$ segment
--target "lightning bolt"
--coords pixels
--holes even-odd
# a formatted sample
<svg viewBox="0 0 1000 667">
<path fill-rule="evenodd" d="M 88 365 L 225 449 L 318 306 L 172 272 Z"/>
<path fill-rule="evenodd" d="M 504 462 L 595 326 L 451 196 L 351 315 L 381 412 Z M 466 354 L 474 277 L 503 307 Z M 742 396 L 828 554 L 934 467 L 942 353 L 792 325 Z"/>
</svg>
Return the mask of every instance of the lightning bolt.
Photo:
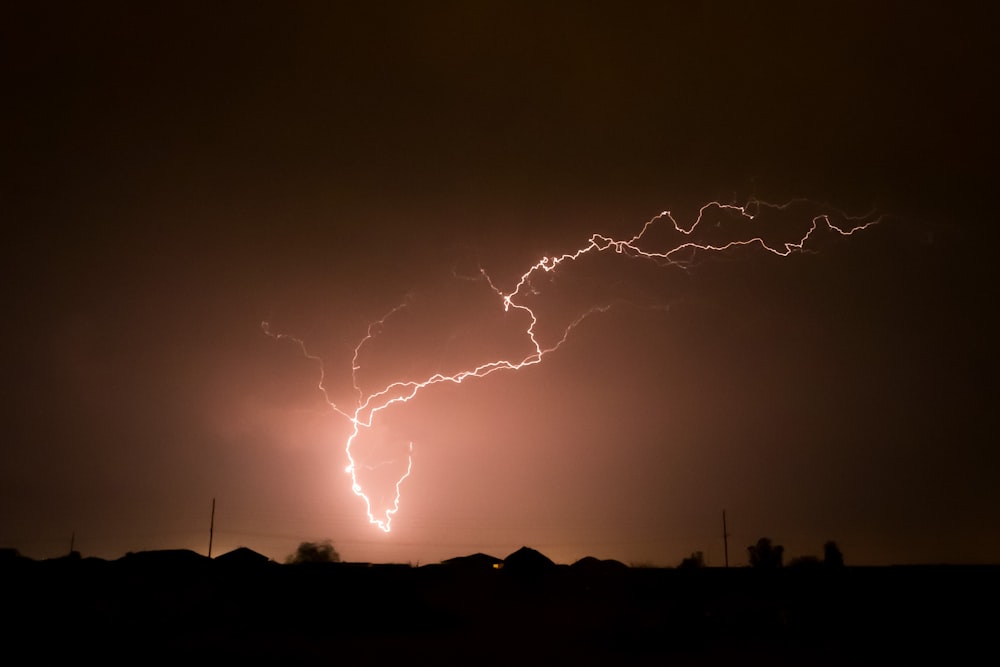
<svg viewBox="0 0 1000 667">
<path fill-rule="evenodd" d="M 405 471 L 395 479 L 393 497 L 387 508 L 378 512 L 373 509 L 373 493 L 365 488 L 358 476 L 359 468 L 372 469 L 359 464 L 354 451 L 357 439 L 363 430 L 371 429 L 378 415 L 391 406 L 408 402 L 424 389 L 440 383 L 460 384 L 471 378 L 480 379 L 499 371 L 515 371 L 540 363 L 545 356 L 559 349 L 587 317 L 610 310 L 611 304 L 593 306 L 576 315 L 551 343 L 543 344 L 537 331 L 540 315 L 527 302 L 542 291 L 539 278 L 591 255 L 610 253 L 688 271 L 704 254 L 719 254 L 737 247 L 752 246 L 781 257 L 807 250 L 807 244 L 818 231 L 823 229 L 841 236 L 850 236 L 879 222 L 882 218 L 871 215 L 850 216 L 842 212 L 811 214 L 795 220 L 800 224 L 807 220 L 805 231 L 797 233 L 791 241 L 768 242 L 762 234 L 752 234 L 752 224 L 762 212 L 787 212 L 810 201 L 797 199 L 784 204 L 773 204 L 753 199 L 742 205 L 710 202 L 700 208 L 694 221 L 687 227 L 680 225 L 670 211 L 663 211 L 648 220 L 633 237 L 619 240 L 600 234 L 593 234 L 583 246 L 560 255 L 543 256 L 519 276 L 511 290 L 505 292 L 481 266 L 478 276 L 497 297 L 504 313 L 513 311 L 526 317 L 523 335 L 529 345 L 522 357 L 493 359 L 451 374 L 435 373 L 418 380 L 403 380 L 392 382 L 373 392 L 366 393 L 359 382 L 360 360 L 365 348 L 379 335 L 397 313 L 408 306 L 403 302 L 369 325 L 365 334 L 354 348 L 351 369 L 354 404 L 350 409 L 344 409 L 331 400 L 326 384 L 326 371 L 322 359 L 310 352 L 302 340 L 288 334 L 272 332 L 269 321 L 261 322 L 262 331 L 273 339 L 290 341 L 320 369 L 318 387 L 330 408 L 351 422 L 351 431 L 344 446 L 353 493 L 362 499 L 369 522 L 388 534 L 391 530 L 392 519 L 399 509 L 402 484 L 413 470 L 413 442 L 408 443 Z M 672 239 L 659 249 L 648 247 L 653 230 L 663 228 Z M 709 224 L 709 219 L 715 219 L 715 227 L 704 236 L 721 235 L 721 240 L 697 239 L 696 234 Z M 843 222 L 834 223 L 834 217 Z"/>
</svg>

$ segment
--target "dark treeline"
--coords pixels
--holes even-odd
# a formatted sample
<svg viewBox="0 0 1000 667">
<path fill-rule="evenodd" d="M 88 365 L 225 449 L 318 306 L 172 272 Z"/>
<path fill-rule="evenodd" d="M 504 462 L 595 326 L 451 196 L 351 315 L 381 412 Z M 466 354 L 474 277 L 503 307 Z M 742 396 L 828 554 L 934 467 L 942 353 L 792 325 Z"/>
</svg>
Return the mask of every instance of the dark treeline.
<svg viewBox="0 0 1000 667">
<path fill-rule="evenodd" d="M 988 646 L 997 626 L 998 566 L 967 566 L 720 568 L 637 568 L 587 557 L 572 565 L 558 565 L 527 547 L 503 559 L 477 554 L 422 567 L 335 562 L 277 563 L 244 548 L 212 559 L 185 550 L 133 553 L 113 562 L 77 556 L 35 562 L 6 551 L 0 561 L 5 610 L 4 635 L 9 656 L 26 654 L 32 662 L 57 656 L 124 661 L 216 659 L 307 663 L 376 664 L 413 659 L 441 664 L 637 664 L 713 664 L 738 660 L 779 664 L 902 664 L 935 656 L 952 662 Z"/>
</svg>

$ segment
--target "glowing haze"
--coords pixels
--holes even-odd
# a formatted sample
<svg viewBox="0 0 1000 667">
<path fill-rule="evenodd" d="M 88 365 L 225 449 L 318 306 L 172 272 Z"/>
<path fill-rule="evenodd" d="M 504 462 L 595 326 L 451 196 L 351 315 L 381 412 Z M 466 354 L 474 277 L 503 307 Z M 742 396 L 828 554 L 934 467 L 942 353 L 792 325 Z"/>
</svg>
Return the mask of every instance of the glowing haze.
<svg viewBox="0 0 1000 667">
<path fill-rule="evenodd" d="M 558 350 L 577 326 L 592 314 L 607 312 L 615 302 L 597 303 L 577 313 L 549 339 L 540 334 L 540 324 L 547 316 L 545 309 L 531 304 L 545 291 L 546 275 L 564 270 L 568 264 L 586 260 L 591 254 L 612 253 L 631 259 L 646 260 L 667 268 L 686 268 L 699 261 L 699 253 L 721 253 L 741 246 L 753 246 L 782 257 L 805 250 L 809 239 L 820 229 L 846 237 L 877 223 L 879 218 L 869 215 L 852 217 L 840 212 L 824 212 L 810 216 L 801 210 L 815 207 L 804 199 L 777 205 L 753 199 L 742 205 L 710 202 L 701 206 L 694 221 L 688 226 L 681 225 L 668 210 L 648 220 L 633 237 L 619 240 L 596 233 L 578 249 L 556 256 L 543 256 L 515 280 L 513 289 L 506 291 L 483 268 L 479 269 L 480 278 L 497 297 L 497 306 L 518 325 L 523 337 L 523 352 L 518 356 L 489 358 L 474 366 L 455 371 L 437 372 L 419 379 L 403 377 L 376 389 L 366 389 L 361 377 L 368 344 L 392 324 L 393 316 L 408 305 L 404 302 L 368 326 L 367 333 L 354 348 L 351 362 L 352 408 L 344 408 L 331 398 L 326 382 L 326 370 L 322 358 L 310 353 L 305 342 L 291 334 L 273 332 L 268 321 L 261 322 L 263 333 L 274 338 L 293 341 L 307 358 L 318 364 L 319 380 L 318 386 L 330 408 L 350 421 L 351 431 L 344 446 L 352 492 L 363 501 L 368 521 L 386 533 L 391 531 L 393 518 L 400 509 L 402 485 L 413 470 L 413 442 L 406 442 L 402 451 L 394 453 L 370 434 L 381 411 L 409 402 L 421 391 L 439 383 L 460 384 L 469 379 L 482 378 L 499 371 L 516 371 L 542 362 L 545 356 Z M 752 226 L 763 211 L 765 223 L 767 212 L 792 213 L 793 237 L 783 239 L 772 230 Z M 666 226 L 666 235 L 659 243 L 649 241 L 654 229 Z"/>
<path fill-rule="evenodd" d="M 991 3 L 764 2 L 537 2 L 297 3 L 153 2 L 136 3 L 5 3 L 0 11 L 0 73 L 5 83 L 0 219 L 4 224 L 2 370 L 5 412 L 0 447 L 0 544 L 43 559 L 67 552 L 115 559 L 132 550 L 186 548 L 215 554 L 243 546 L 282 560 L 302 541 L 331 539 L 345 561 L 425 563 L 479 551 L 501 557 L 527 545 L 562 563 L 589 556 L 670 566 L 701 550 L 710 566 L 725 562 L 721 513 L 727 511 L 729 563 L 746 564 L 748 546 L 767 535 L 793 559 L 836 539 L 850 564 L 999 561 L 1000 467 L 996 430 L 998 355 L 995 180 L 998 132 L 996 11 Z"/>
</svg>

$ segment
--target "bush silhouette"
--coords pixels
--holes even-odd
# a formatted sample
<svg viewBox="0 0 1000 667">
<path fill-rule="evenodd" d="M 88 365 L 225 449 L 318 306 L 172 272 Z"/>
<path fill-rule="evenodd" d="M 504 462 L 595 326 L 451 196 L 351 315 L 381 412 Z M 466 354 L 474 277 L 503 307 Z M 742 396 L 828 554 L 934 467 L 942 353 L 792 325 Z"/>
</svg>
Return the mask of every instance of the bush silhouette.
<svg viewBox="0 0 1000 667">
<path fill-rule="evenodd" d="M 311 563 L 327 563 L 340 562 L 340 555 L 334 548 L 330 540 L 326 540 L 321 542 L 303 542 L 299 544 L 295 553 L 290 555 L 286 559 L 286 563 L 290 564 Z"/>
<path fill-rule="evenodd" d="M 762 569 L 774 569 L 782 566 L 783 554 L 784 549 L 783 546 L 773 544 L 769 538 L 763 537 L 758 540 L 756 544 L 748 547 L 750 566 Z"/>
<path fill-rule="evenodd" d="M 679 567 L 683 569 L 696 569 L 705 567 L 704 556 L 703 551 L 695 551 L 688 557 L 683 559 Z"/>
<path fill-rule="evenodd" d="M 842 567 L 844 564 L 843 555 L 835 541 L 827 541 L 824 546 L 824 552 L 823 561 L 824 565 L 831 567 Z"/>
</svg>

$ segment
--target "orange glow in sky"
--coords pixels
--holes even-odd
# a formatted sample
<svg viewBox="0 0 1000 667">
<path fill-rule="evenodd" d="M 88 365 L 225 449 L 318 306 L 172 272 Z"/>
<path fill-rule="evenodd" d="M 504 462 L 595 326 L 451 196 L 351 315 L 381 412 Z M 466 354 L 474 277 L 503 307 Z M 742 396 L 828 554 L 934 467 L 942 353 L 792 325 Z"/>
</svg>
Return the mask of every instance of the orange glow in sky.
<svg viewBox="0 0 1000 667">
<path fill-rule="evenodd" d="M 527 545 L 562 563 L 588 556 L 673 566 L 700 550 L 709 566 L 723 563 L 721 513 L 727 511 L 730 563 L 746 563 L 748 545 L 768 536 L 792 559 L 836 540 L 849 564 L 1000 561 L 1000 537 L 986 530 L 1000 510 L 1000 448 L 995 447 L 998 361 L 995 165 L 999 150 L 993 5 L 904 3 L 511 2 L 360 3 L 7 3 L 0 11 L 0 73 L 4 86 L 0 219 L 4 224 L 2 367 L 5 415 L 0 443 L 0 546 L 45 559 L 68 551 L 108 558 L 155 547 L 206 550 L 214 498 L 214 553 L 245 546 L 281 561 L 303 541 L 330 540 L 346 561 L 423 563 L 480 552 L 501 557 Z"/>
<path fill-rule="evenodd" d="M 851 217 L 841 213 L 800 214 L 799 229 L 791 240 L 767 241 L 764 236 L 767 213 L 816 208 L 811 202 L 799 201 L 776 205 L 754 200 L 742 205 L 711 202 L 700 207 L 696 220 L 685 228 L 666 210 L 646 222 L 638 233 L 626 240 L 617 240 L 595 233 L 584 247 L 560 255 L 542 257 L 516 280 L 514 289 L 505 293 L 481 267 L 481 278 L 497 296 L 507 317 L 523 322 L 524 354 L 515 358 L 493 357 L 459 370 L 437 371 L 423 378 L 402 377 L 370 392 L 363 390 L 359 374 L 363 371 L 366 345 L 392 325 L 393 316 L 408 305 L 404 302 L 369 326 L 366 334 L 354 349 L 351 367 L 355 398 L 353 408 L 344 409 L 332 401 L 326 387 L 326 371 L 322 360 L 308 351 L 305 342 L 289 334 L 272 334 L 270 322 L 262 322 L 262 331 L 273 338 L 292 340 L 307 358 L 319 365 L 319 388 L 331 409 L 351 421 L 351 432 L 343 446 L 353 493 L 363 501 L 368 521 L 386 533 L 391 531 L 393 517 L 400 509 L 401 487 L 413 469 L 413 441 L 388 441 L 384 429 L 374 429 L 380 412 L 410 402 L 419 392 L 439 383 L 461 384 L 467 380 L 483 378 L 497 371 L 517 371 L 542 362 L 545 356 L 560 349 L 576 327 L 592 314 L 608 312 L 612 307 L 629 305 L 617 299 L 595 304 L 575 314 L 552 341 L 542 342 L 537 328 L 545 314 L 538 306 L 528 305 L 541 295 L 549 281 L 543 274 L 569 270 L 568 265 L 587 259 L 590 254 L 608 253 L 651 262 L 666 268 L 686 268 L 699 262 L 698 253 L 722 253 L 738 247 L 754 246 L 781 257 L 805 250 L 808 240 L 819 229 L 847 237 L 878 222 L 874 215 Z M 667 226 L 667 233 L 674 237 L 672 246 L 647 247 L 646 234 L 658 224 Z M 715 226 L 705 239 L 698 240 L 701 226 Z M 762 211 L 764 221 L 752 226 Z M 613 274 L 605 278 L 612 283 L 619 280 Z M 833 223 L 832 214 L 845 222 Z M 719 229 L 724 227 L 728 236 L 720 236 Z"/>
</svg>

